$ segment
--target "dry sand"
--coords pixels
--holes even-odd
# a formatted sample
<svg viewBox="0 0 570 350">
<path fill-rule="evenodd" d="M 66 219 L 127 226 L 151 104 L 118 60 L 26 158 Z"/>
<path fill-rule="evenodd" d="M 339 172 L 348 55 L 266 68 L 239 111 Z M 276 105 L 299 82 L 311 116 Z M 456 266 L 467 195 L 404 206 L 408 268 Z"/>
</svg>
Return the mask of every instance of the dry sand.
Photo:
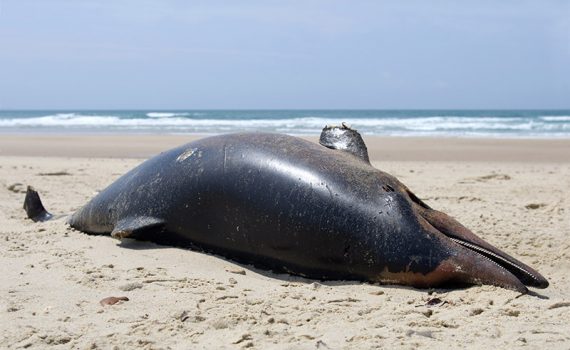
<svg viewBox="0 0 570 350">
<path fill-rule="evenodd" d="M 123 159 L 119 157 L 144 157 L 159 151 L 161 146 L 180 144 L 182 136 L 116 137 L 102 141 L 97 138 L 0 136 L 0 264 L 2 301 L 0 307 L 0 348 L 195 348 L 292 348 L 296 349 L 381 348 L 518 348 L 570 349 L 570 172 L 570 140 L 511 140 L 367 139 L 375 166 L 397 176 L 430 205 L 451 214 L 483 238 L 534 267 L 549 279 L 551 287 L 529 296 L 490 286 L 477 286 L 460 290 L 426 290 L 348 282 L 321 282 L 262 271 L 199 252 L 134 241 L 120 243 L 108 237 L 90 236 L 68 228 L 64 217 L 45 223 L 31 223 L 22 209 L 23 185 L 32 184 L 41 192 L 46 206 L 54 213 L 70 213 L 143 159 Z M 126 297 L 130 300 L 103 307 L 98 301 L 109 296 Z M 426 305 L 437 297 L 442 301 L 432 306 Z"/>
</svg>

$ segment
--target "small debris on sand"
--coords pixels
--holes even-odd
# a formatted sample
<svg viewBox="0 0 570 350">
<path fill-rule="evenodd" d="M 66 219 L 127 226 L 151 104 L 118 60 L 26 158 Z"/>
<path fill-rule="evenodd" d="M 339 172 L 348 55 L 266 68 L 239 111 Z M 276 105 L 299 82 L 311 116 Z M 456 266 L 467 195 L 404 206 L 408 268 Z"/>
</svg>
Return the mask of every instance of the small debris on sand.
<svg viewBox="0 0 570 350">
<path fill-rule="evenodd" d="M 108 297 L 103 299 L 99 302 L 102 306 L 113 305 L 123 301 L 128 301 L 130 300 L 126 297 Z"/>
<path fill-rule="evenodd" d="M 227 267 L 225 268 L 226 272 L 234 273 L 235 274 L 246 275 L 246 271 L 243 269 L 235 267 Z"/>
</svg>

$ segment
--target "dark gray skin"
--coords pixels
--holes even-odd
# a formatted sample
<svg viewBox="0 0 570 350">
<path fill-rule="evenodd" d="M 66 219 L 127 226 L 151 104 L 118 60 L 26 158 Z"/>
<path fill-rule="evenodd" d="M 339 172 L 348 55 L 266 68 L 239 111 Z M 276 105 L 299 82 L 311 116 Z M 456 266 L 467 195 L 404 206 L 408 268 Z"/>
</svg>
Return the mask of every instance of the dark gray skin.
<svg viewBox="0 0 570 350">
<path fill-rule="evenodd" d="M 357 132 L 344 126 L 325 128 L 319 145 L 294 137 L 276 134 L 254 133 L 232 134 L 205 138 L 168 151 L 148 160 L 120 178 L 100 193 L 70 218 L 69 225 L 88 234 L 110 234 L 116 238 L 134 238 L 180 246 L 197 248 L 261 267 L 317 279 L 349 279 L 409 285 L 417 287 L 433 287 L 452 283 L 491 284 L 527 293 L 526 285 L 545 288 L 549 283 L 536 271 L 483 241 L 453 219 L 430 208 L 394 177 L 370 166 L 365 145 Z"/>
</svg>

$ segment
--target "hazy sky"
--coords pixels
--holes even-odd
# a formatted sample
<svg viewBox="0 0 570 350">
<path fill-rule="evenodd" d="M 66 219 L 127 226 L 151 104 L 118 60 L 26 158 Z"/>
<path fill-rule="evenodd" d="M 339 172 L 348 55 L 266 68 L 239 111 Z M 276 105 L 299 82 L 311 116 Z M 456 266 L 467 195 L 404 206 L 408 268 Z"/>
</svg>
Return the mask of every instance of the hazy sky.
<svg viewBox="0 0 570 350">
<path fill-rule="evenodd" d="M 42 0 L 0 0 L 0 109 L 98 109 L 135 108 L 144 109 L 321 108 L 570 108 L 570 1 L 406 1 L 262 0 L 258 1 Z"/>
</svg>

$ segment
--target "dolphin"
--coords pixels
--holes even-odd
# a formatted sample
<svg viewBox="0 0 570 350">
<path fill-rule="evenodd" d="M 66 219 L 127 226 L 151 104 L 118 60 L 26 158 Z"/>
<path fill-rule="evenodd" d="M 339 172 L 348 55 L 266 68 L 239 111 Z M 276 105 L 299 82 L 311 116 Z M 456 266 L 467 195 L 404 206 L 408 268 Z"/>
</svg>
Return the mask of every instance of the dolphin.
<svg viewBox="0 0 570 350">
<path fill-rule="evenodd" d="M 430 207 L 395 177 L 373 167 L 370 163 L 366 145 L 358 132 L 344 124 L 324 127 L 318 144 L 292 136 L 270 133 L 238 133 L 207 137 L 164 152 L 146 161 L 122 176 L 67 219 L 70 226 L 87 234 L 110 235 L 118 239 L 130 238 L 201 250 L 262 268 L 323 280 L 340 279 L 428 288 L 461 284 L 487 284 L 527 293 L 527 287 L 546 288 L 549 282 L 535 270 L 486 242 L 451 217 Z M 24 206 L 30 218 L 37 221 L 49 220 L 52 216 L 45 210 L 37 193 L 29 188 Z"/>
</svg>

